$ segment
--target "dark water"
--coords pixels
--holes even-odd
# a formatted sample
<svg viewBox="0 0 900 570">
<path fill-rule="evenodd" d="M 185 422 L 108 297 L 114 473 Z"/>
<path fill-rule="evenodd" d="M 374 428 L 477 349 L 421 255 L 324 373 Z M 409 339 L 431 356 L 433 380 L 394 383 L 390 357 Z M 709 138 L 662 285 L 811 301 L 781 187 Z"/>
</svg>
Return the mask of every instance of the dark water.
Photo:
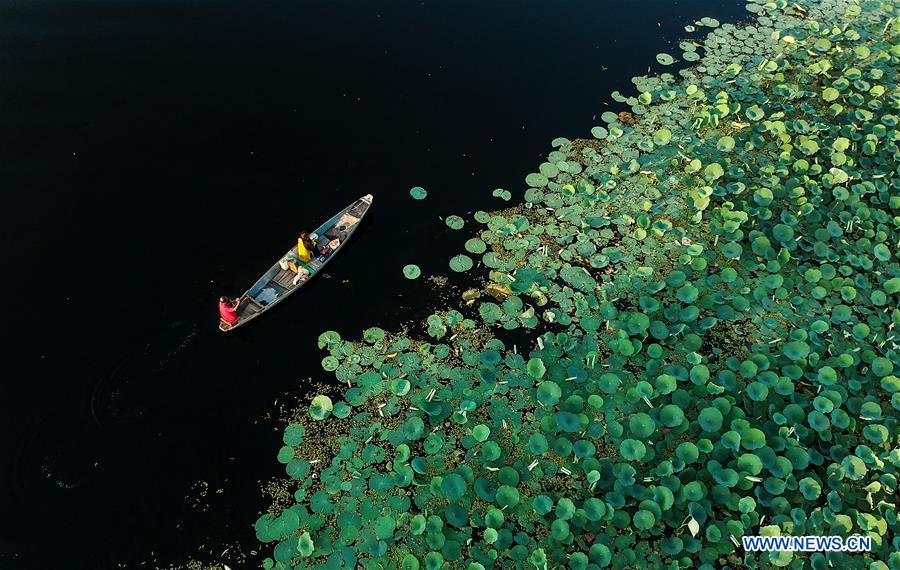
<svg viewBox="0 0 900 570">
<path fill-rule="evenodd" d="M 503 205 L 489 191 L 502 186 L 521 196 L 524 175 L 534 169 L 554 136 L 586 136 L 612 90 L 631 91 L 630 77 L 644 73 L 658 51 L 674 53 L 685 24 L 706 15 L 730 22 L 744 15 L 740 0 L 431 2 L 331 1 L 256 2 L 127 0 L 4 1 L 0 1 L 0 174 L 5 311 L 0 464 L 0 568 L 100 568 L 179 564 L 190 557 L 242 566 L 235 554 L 256 548 L 250 525 L 264 506 L 259 483 L 281 473 L 275 454 L 280 444 L 273 404 L 303 397 L 305 378 L 324 379 L 314 339 L 326 328 L 350 335 L 375 324 L 389 329 L 423 314 L 436 297 L 428 282 L 404 280 L 400 267 L 417 262 L 426 274 L 441 272 L 466 236 L 448 232 L 437 217 Z M 215 298 L 243 291 L 292 241 L 293 237 L 366 192 L 376 195 L 370 218 L 331 266 L 302 292 L 237 334 L 224 336 L 216 330 Z M 407 193 L 414 184 L 428 188 L 429 199 L 415 203 Z"/>
</svg>

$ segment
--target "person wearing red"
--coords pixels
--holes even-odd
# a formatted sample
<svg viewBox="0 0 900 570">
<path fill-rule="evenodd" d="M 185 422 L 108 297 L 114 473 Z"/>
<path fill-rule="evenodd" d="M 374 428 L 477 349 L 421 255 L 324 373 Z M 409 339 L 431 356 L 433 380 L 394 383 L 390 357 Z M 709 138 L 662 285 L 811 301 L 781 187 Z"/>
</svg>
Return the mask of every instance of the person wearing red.
<svg viewBox="0 0 900 570">
<path fill-rule="evenodd" d="M 229 325 L 233 325 L 237 323 L 239 319 L 237 312 L 237 308 L 240 302 L 239 298 L 233 301 L 228 299 L 228 297 L 222 296 L 219 300 L 219 312 L 222 320 Z"/>
</svg>

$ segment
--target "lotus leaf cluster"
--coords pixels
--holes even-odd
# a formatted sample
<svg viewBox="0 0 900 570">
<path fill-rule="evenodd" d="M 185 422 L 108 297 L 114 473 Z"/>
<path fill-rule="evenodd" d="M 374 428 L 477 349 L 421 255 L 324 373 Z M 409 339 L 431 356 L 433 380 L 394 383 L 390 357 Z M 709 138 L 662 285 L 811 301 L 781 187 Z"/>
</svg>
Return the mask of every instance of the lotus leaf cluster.
<svg viewBox="0 0 900 570">
<path fill-rule="evenodd" d="M 420 330 L 403 335 L 368 328 L 360 341 L 347 341 L 331 330 L 319 336 L 323 368 L 347 387 L 339 394 L 314 396 L 300 422 L 287 426 L 277 457 L 292 480 L 295 503 L 259 517 L 255 535 L 270 549 L 263 568 L 541 569 L 652 568 L 900 568 L 898 502 L 900 367 L 897 326 L 900 322 L 900 194 L 897 66 L 900 61 L 900 22 L 894 3 L 874 0 L 751 0 L 752 21 L 737 26 L 706 17 L 684 28 L 691 36 L 679 43 L 685 65 L 666 53 L 655 58 L 669 72 L 633 79 L 634 94 L 611 94 L 626 112 L 604 112 L 588 143 L 556 138 L 546 160 L 526 176 L 522 203 L 504 211 L 474 213 L 477 230 L 448 264 L 456 272 L 480 273 L 502 296 L 477 295 L 428 317 Z M 871 552 L 748 553 L 739 546 L 744 535 L 863 535 L 872 539 Z M 325 440 L 327 461 L 311 464 Z M 452 229 L 464 228 L 463 218 L 446 219 Z"/>
</svg>

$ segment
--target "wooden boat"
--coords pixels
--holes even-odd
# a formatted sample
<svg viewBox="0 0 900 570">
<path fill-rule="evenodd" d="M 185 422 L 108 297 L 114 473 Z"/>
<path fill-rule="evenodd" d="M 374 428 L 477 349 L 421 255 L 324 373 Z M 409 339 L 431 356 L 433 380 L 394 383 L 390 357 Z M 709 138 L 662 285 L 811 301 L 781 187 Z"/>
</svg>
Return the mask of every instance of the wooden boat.
<svg viewBox="0 0 900 570">
<path fill-rule="evenodd" d="M 220 319 L 219 329 L 225 332 L 232 330 L 252 320 L 275 306 L 304 285 L 328 263 L 346 243 L 358 226 L 372 204 L 373 198 L 369 193 L 336 214 L 312 232 L 317 236 L 317 250 L 323 243 L 330 243 L 334 246 L 325 254 L 318 254 L 307 263 L 298 263 L 296 245 L 290 249 L 242 296 L 238 310 L 239 320 L 232 326 Z M 297 274 L 290 268 L 284 269 L 283 265 L 289 259 L 309 271 L 309 275 L 305 279 L 297 280 Z"/>
</svg>

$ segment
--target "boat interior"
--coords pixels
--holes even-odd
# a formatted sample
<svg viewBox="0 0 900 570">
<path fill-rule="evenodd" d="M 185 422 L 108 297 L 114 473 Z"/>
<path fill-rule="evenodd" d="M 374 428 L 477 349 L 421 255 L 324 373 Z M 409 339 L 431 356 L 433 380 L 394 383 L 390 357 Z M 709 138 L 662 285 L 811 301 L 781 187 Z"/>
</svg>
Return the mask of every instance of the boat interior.
<svg viewBox="0 0 900 570">
<path fill-rule="evenodd" d="M 338 246 L 324 255 L 318 255 L 303 266 L 309 271 L 309 277 L 295 285 L 294 281 L 296 274 L 290 269 L 283 269 L 280 262 L 288 257 L 296 255 L 296 249 L 292 248 L 261 277 L 247 293 L 244 300 L 238 310 L 241 320 L 245 320 L 266 309 L 269 305 L 285 296 L 287 292 L 301 286 L 323 266 L 328 258 L 338 250 L 353 231 L 368 207 L 370 203 L 361 199 L 345 210 L 334 216 L 314 231 L 318 238 L 316 245 L 318 250 L 322 245 L 336 239 L 340 241 Z"/>
</svg>

